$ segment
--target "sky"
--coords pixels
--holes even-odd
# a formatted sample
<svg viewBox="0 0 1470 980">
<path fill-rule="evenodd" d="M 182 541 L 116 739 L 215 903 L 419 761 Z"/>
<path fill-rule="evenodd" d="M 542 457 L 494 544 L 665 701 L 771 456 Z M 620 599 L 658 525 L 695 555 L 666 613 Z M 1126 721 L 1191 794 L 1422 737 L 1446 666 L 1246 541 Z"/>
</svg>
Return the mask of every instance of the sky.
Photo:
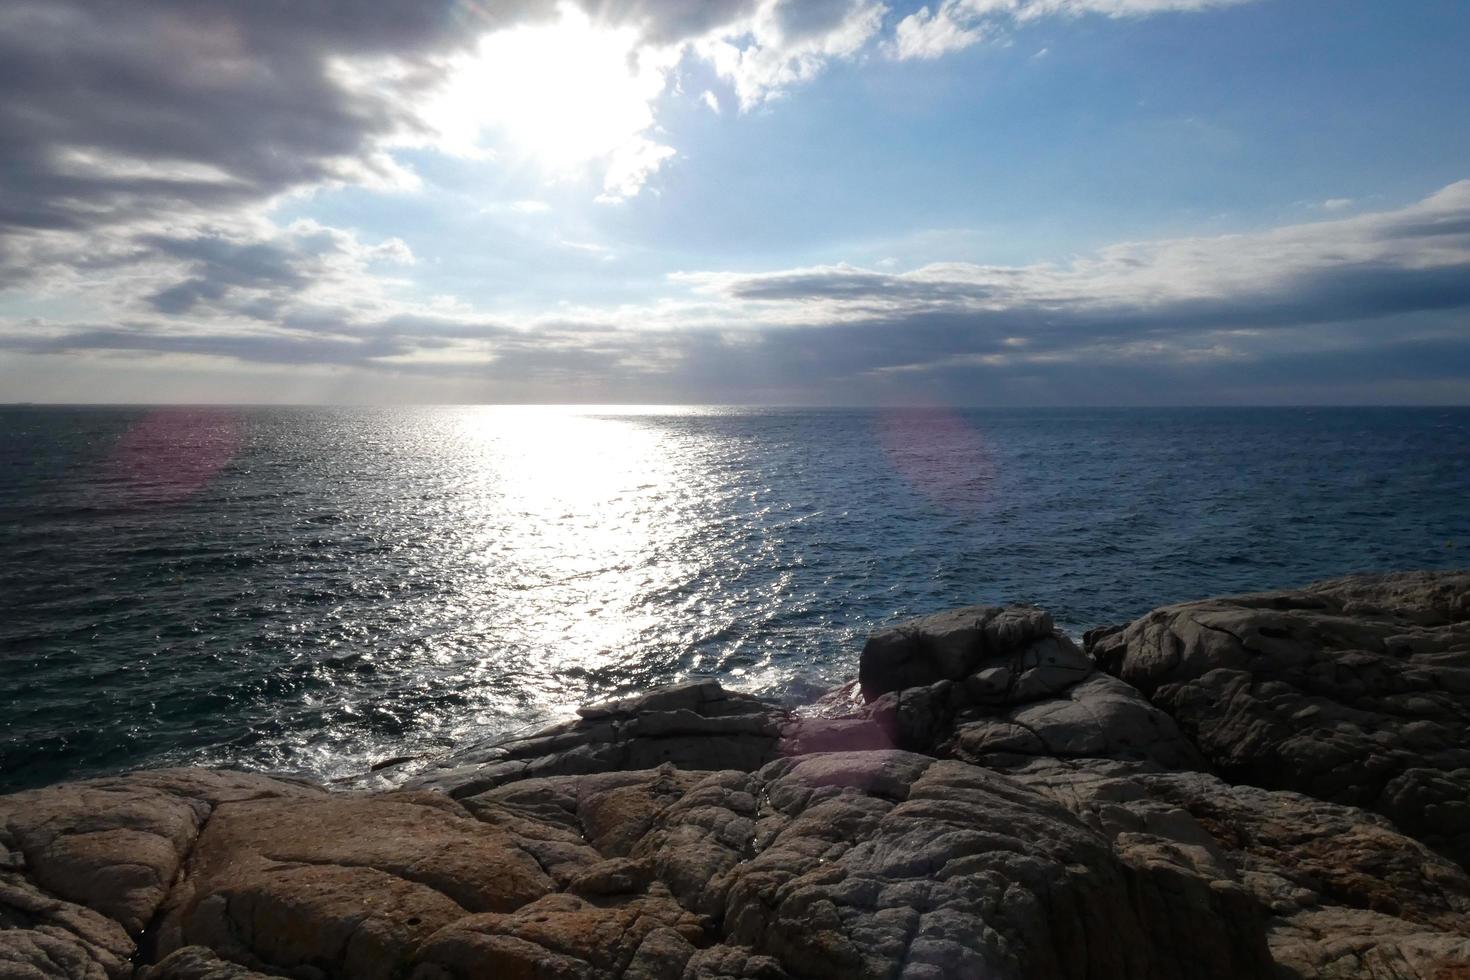
<svg viewBox="0 0 1470 980">
<path fill-rule="evenodd" d="M 903 405 L 1470 404 L 1470 6 L 1463 0 L 698 0 L 217 0 L 7 0 L 0 8 L 0 402 L 357 402 Z"/>
</svg>

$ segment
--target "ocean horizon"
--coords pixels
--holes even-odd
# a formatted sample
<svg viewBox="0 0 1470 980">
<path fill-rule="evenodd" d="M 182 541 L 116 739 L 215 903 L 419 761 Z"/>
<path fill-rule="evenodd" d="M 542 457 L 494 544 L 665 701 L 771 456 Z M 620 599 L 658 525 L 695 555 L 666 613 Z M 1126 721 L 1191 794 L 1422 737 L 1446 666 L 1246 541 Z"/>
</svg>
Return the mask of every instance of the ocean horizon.
<svg viewBox="0 0 1470 980">
<path fill-rule="evenodd" d="M 1 688 L 7 692 L 0 732 L 0 786 L 9 789 L 140 766 L 199 762 L 340 778 L 390 756 L 426 752 L 567 717 L 577 704 L 680 680 L 712 676 L 729 687 L 792 702 L 811 698 L 851 677 L 865 636 L 907 617 L 966 604 L 1037 603 L 1068 633 L 1131 619 L 1170 601 L 1291 586 L 1350 572 L 1460 567 L 1470 534 L 1470 409 L 1457 407 L 928 409 L 544 406 L 11 406 L 0 409 Z"/>
</svg>

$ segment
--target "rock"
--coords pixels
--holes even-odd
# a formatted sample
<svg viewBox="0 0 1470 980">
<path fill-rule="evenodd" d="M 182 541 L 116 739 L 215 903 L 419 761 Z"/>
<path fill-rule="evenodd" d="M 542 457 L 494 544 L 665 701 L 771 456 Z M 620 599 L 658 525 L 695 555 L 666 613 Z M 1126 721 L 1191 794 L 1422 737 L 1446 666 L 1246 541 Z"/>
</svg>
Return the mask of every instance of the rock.
<svg viewBox="0 0 1470 980">
<path fill-rule="evenodd" d="M 1095 647 L 1105 639 L 1126 629 L 1130 623 L 1120 623 L 1095 627 L 1084 631 L 1082 639 L 1082 650 L 1090 657 Z"/>
<path fill-rule="evenodd" d="M 359 978 L 581 980 L 1170 980 L 1181 978 L 1448 980 L 1470 976 L 1470 874 L 1454 860 L 1465 833 L 1464 713 L 1470 698 L 1470 575 L 1354 578 L 1290 592 L 1168 607 L 1125 628 L 1090 632 L 1087 644 L 1106 675 L 1037 609 L 965 609 L 903 624 L 870 640 L 858 681 L 795 713 L 703 680 L 583 709 L 577 719 L 533 735 L 468 748 L 399 789 L 396 764 L 325 791 L 290 780 L 203 770 L 170 770 L 88 781 L 0 797 L 0 979 L 62 977 L 84 980 L 234 980 Z"/>
<path fill-rule="evenodd" d="M 643 695 L 579 709 L 579 718 L 528 737 L 498 741 L 451 757 L 406 783 L 408 787 L 444 791 L 457 798 L 471 796 L 517 780 L 557 776 L 645 770 L 667 763 L 689 770 L 755 769 L 779 755 L 782 729 L 790 723 L 790 713 L 750 695 L 726 691 L 716 681 L 709 680 L 655 689 Z"/>
<path fill-rule="evenodd" d="M 671 900 L 666 890 L 611 905 L 597 905 L 572 895 L 550 895 L 509 915 L 479 915 L 465 918 L 431 936 L 416 955 L 413 980 L 492 977 L 581 978 L 624 978 L 642 980 L 680 977 L 698 942 L 705 941 L 704 923 Z"/>
<path fill-rule="evenodd" d="M 1019 705 L 989 716 L 977 711 L 980 717 L 975 721 L 959 720 L 952 741 L 939 751 L 977 764 L 1006 766 L 1017 756 L 1041 756 L 1059 758 L 1100 758 L 1150 761 L 1168 769 L 1206 769 L 1206 764 L 1196 749 L 1182 735 L 1171 718 L 1148 703 L 1135 689 L 1107 675 L 1094 674 L 1051 698 Z"/>
<path fill-rule="evenodd" d="M 584 719 L 625 717 L 642 713 L 681 710 L 696 710 L 711 705 L 725 704 L 732 701 L 731 693 L 724 690 L 717 680 L 705 679 L 667 686 L 626 698 L 577 708 L 577 714 Z M 739 703 L 744 698 L 735 698 L 735 703 Z"/>
<path fill-rule="evenodd" d="M 1174 718 L 1215 769 L 1231 781 L 1298 791 L 1321 799 L 1363 807 L 1391 818 L 1398 827 L 1470 869 L 1470 573 L 1412 573 L 1339 579 L 1296 590 L 1186 603 L 1157 610 L 1096 644 L 1094 653 L 1100 665 L 1135 687 Z"/>
<path fill-rule="evenodd" d="M 976 607 L 939 612 L 872 634 L 862 651 L 858 681 L 864 698 L 870 702 L 887 693 L 931 685 L 940 680 L 960 680 L 977 672 L 987 661 L 1022 672 L 1022 661 L 1036 643 L 1054 639 L 1052 618 L 1042 610 L 1026 607 Z M 1078 655 L 1053 663 L 1041 663 L 1042 658 L 1033 652 L 1028 669 L 1055 667 L 1085 675 L 1090 666 Z M 1060 687 L 1068 684 L 1054 677 Z M 1037 685 L 1044 683 L 1039 675 Z"/>
<path fill-rule="evenodd" d="M 1298 794 L 1229 784 L 1203 773 L 1161 772 L 1145 765 L 1095 760 L 1072 762 L 1033 760 L 1009 772 L 1011 778 L 1061 803 L 1109 841 L 1124 864 L 1174 865 L 1183 877 L 1205 881 L 1212 892 L 1248 893 L 1265 919 L 1271 956 L 1293 977 L 1443 978 L 1470 972 L 1470 878 L 1457 865 L 1394 829 L 1386 819 L 1360 809 L 1323 802 Z M 1158 909 L 1160 915 L 1179 916 L 1180 905 Z"/>
<path fill-rule="evenodd" d="M 810 978 L 1085 977 L 1269 976 L 1270 967 L 1262 926 L 1242 890 L 1233 903 L 1219 904 L 1201 882 L 1199 899 L 1213 913 L 1191 922 L 1188 935 L 1174 931 L 1174 923 L 1143 913 L 1168 905 L 1171 882 L 1123 867 L 1102 837 L 1086 828 L 1065 808 L 1014 782 L 978 767 L 897 751 L 822 755 L 773 763 L 755 774 L 714 774 L 668 809 L 634 853 L 649 856 L 682 905 L 724 922 L 724 941 L 776 959 L 790 975 Z"/>
<path fill-rule="evenodd" d="M 7 980 L 47 980 L 52 977 L 67 980 L 97 980 L 130 975 L 118 966 L 110 968 L 95 959 L 88 950 L 68 937 L 37 930 L 6 928 L 0 935 L 0 978 Z"/>
<path fill-rule="evenodd" d="M 190 945 L 204 945 L 235 962 L 261 970 L 297 970 L 310 967 L 332 977 L 390 977 L 407 968 L 415 949 L 433 932 L 474 912 L 510 912 L 555 890 L 555 883 L 511 833 L 479 822 L 449 801 L 340 797 L 256 800 L 220 806 L 200 836 L 184 883 L 172 894 L 157 935 L 161 954 Z"/>
<path fill-rule="evenodd" d="M 217 804 L 247 799 L 321 794 L 321 790 L 252 774 L 193 770 L 166 770 L 67 784 L 0 797 L 0 845 L 23 856 L 27 876 L 41 888 L 64 899 L 91 908 L 136 934 L 149 922 L 172 885 L 199 830 Z"/>
<path fill-rule="evenodd" d="M 154 918 L 176 880 L 202 826 L 220 805 L 249 798 L 322 796 L 322 790 L 253 774 L 200 770 L 163 770 L 59 785 L 0 797 L 0 977 L 129 978 L 140 934 Z"/>
<path fill-rule="evenodd" d="M 132 975 L 130 960 L 137 949 L 124 927 L 92 909 L 48 895 L 18 872 L 4 871 L 0 873 L 0 978 L 64 977 L 91 980 L 114 980 Z"/>
<path fill-rule="evenodd" d="M 1203 769 L 1207 765 L 1170 717 L 1147 702 L 1134 688 L 1101 674 L 1069 638 L 1053 629 L 1049 615 L 1029 607 L 973 607 L 919 618 L 874 635 L 863 650 L 862 693 L 871 703 L 851 710 L 855 717 L 841 718 L 838 710 L 852 699 L 847 689 L 822 700 L 814 718 L 802 717 L 786 730 L 785 755 L 809 751 L 893 747 L 988 764 L 1015 756 L 1091 757 L 1148 760 L 1169 768 Z M 861 726 L 862 719 L 872 723 L 877 731 Z"/>
<path fill-rule="evenodd" d="M 789 976 L 779 962 L 772 957 L 755 954 L 749 948 L 720 945 L 696 951 L 686 965 L 682 980 L 789 980 Z"/>
<path fill-rule="evenodd" d="M 1304 911 L 1273 927 L 1270 942 L 1284 976 L 1292 978 L 1370 978 L 1374 980 L 1459 980 L 1470 975 L 1470 939 L 1465 935 L 1422 929 L 1388 915 L 1360 910 L 1329 909 Z"/>
<path fill-rule="evenodd" d="M 155 965 L 142 967 L 137 974 L 138 980 L 270 980 L 269 975 L 259 973 L 218 958 L 208 947 L 190 946 L 175 951 Z"/>
</svg>

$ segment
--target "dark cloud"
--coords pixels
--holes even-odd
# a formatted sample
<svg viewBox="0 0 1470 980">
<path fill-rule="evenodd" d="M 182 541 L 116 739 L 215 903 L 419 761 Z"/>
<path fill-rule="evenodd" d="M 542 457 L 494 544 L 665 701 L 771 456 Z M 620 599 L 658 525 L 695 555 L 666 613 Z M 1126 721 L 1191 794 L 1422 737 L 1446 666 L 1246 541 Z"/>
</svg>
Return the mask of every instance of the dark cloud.
<svg viewBox="0 0 1470 980">
<path fill-rule="evenodd" d="M 423 128 L 411 108 L 412 97 L 442 80 L 448 56 L 500 26 L 556 15 L 551 0 L 261 0 L 230 4 L 177 0 L 8 0 L 0 9 L 0 157 L 6 164 L 0 191 L 0 230 L 83 230 L 181 211 L 216 212 L 329 180 L 391 175 L 391 163 L 377 149 L 384 138 Z M 635 24 L 654 40 L 672 42 L 712 29 L 750 12 L 751 0 L 588 3 L 601 20 Z M 362 65 L 364 85 L 350 85 L 336 68 L 346 61 Z M 394 59 L 395 71 L 375 70 L 374 59 Z"/>
<path fill-rule="evenodd" d="M 1211 331 L 1296 330 L 1318 324 L 1337 324 L 1470 309 L 1470 181 L 1462 181 L 1401 210 L 1241 235 L 1141 243 L 1109 248 L 1065 266 L 991 267 L 958 263 L 933 265 L 901 275 L 841 266 L 746 275 L 698 274 L 683 277 L 704 291 L 760 307 L 776 318 L 786 308 L 807 320 L 891 322 L 916 363 L 925 357 L 982 352 L 988 344 L 1010 337 L 1025 340 L 1027 352 L 1079 349 L 1098 344 L 1122 345 L 1146 340 L 1179 341 Z M 937 345 L 924 342 L 938 324 L 958 324 L 941 328 Z"/>
<path fill-rule="evenodd" d="M 868 5 L 861 0 L 784 0 L 775 6 L 774 19 L 786 41 L 799 41 L 823 35 L 840 27 L 859 9 Z"/>
<path fill-rule="evenodd" d="M 145 236 L 139 239 L 158 255 L 186 263 L 190 278 L 152 294 L 146 301 L 158 312 L 173 315 L 188 314 L 204 302 L 218 303 L 235 290 L 241 288 L 285 295 L 255 296 L 241 305 L 241 311 L 259 320 L 273 317 L 290 296 L 312 281 L 314 268 L 323 254 L 336 251 L 335 243 L 315 235 L 302 242 L 284 238 L 272 241 L 239 241 L 217 235 L 198 235 L 189 237 Z"/>
<path fill-rule="evenodd" d="M 606 400 L 857 404 L 948 402 L 962 404 L 1156 404 L 1290 400 L 1293 390 L 1349 397 L 1356 386 L 1398 384 L 1411 393 L 1414 385 L 1470 379 L 1470 331 L 1463 319 L 1434 312 L 1405 320 L 1378 320 L 1350 330 L 1333 325 L 1293 346 L 1217 351 L 1212 335 L 1173 334 L 1156 346 L 1096 339 L 1107 334 L 1101 329 L 1016 348 L 1003 335 L 1028 325 L 1026 318 L 998 319 L 986 326 L 962 314 L 926 314 L 899 321 L 866 321 L 830 326 L 793 326 L 748 332 L 705 329 L 671 332 L 617 330 L 593 324 L 568 324 L 529 331 L 496 322 L 410 315 L 329 330 L 265 333 L 181 332 L 157 324 L 71 329 L 58 334 L 0 337 L 0 346 L 33 354 L 103 352 L 204 355 L 269 365 L 329 365 L 389 376 L 428 376 L 472 385 L 487 400 L 513 390 L 518 398 L 584 401 Z M 472 360 L 383 361 L 464 347 L 480 354 Z"/>
<path fill-rule="evenodd" d="M 952 300 L 983 300 L 994 291 L 983 284 L 917 280 L 855 268 L 840 267 L 832 270 L 780 273 L 738 280 L 728 288 L 729 295 L 739 299 L 796 301 L 814 299 L 946 302 Z"/>
<path fill-rule="evenodd" d="M 395 105 L 406 90 L 433 80 L 429 56 L 446 53 L 465 41 L 441 3 L 389 0 L 369 4 L 333 2 L 204 4 L 169 0 L 139 4 L 98 0 L 11 0 L 0 9 L 0 152 L 8 168 L 0 192 L 0 228 L 83 229 L 185 209 L 215 210 L 265 198 L 290 188 L 381 167 L 371 151 L 375 141 L 413 123 Z M 330 71 L 334 60 L 389 55 L 421 70 L 365 89 L 347 86 Z"/>
<path fill-rule="evenodd" d="M 581 4 L 599 22 L 636 27 L 646 39 L 655 44 L 670 44 L 705 35 L 749 17 L 758 6 L 757 0 L 590 0 Z"/>
</svg>

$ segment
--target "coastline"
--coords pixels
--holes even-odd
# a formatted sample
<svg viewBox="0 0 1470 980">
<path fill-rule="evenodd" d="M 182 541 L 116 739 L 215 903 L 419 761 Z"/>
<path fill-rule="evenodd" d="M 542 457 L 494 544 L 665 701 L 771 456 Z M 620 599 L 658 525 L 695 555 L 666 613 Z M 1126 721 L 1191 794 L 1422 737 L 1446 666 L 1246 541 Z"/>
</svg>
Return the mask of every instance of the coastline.
<svg viewBox="0 0 1470 980">
<path fill-rule="evenodd" d="M 1470 573 L 1440 572 L 1348 577 L 1285 591 L 1169 605 L 1125 625 L 1088 630 L 1079 647 L 1035 607 L 975 607 L 932 614 L 872 635 L 863 650 L 857 679 L 810 705 L 789 709 L 700 680 L 578 710 L 578 719 L 520 738 L 467 747 L 439 760 L 391 759 L 333 788 L 256 773 L 193 769 L 143 771 L 0 796 L 0 976 L 208 978 L 313 977 L 947 978 L 952 977 L 1461 977 L 1470 969 Z"/>
</svg>

